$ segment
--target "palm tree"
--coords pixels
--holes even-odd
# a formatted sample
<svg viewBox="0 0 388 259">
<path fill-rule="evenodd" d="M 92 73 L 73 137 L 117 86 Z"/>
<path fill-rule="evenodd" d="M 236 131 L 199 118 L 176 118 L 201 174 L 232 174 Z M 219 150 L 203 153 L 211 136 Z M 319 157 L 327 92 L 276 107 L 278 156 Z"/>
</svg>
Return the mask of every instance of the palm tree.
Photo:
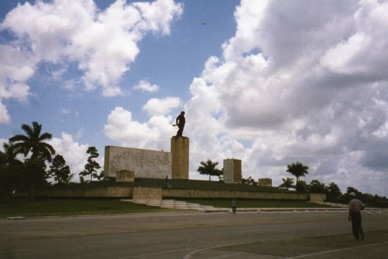
<svg viewBox="0 0 388 259">
<path fill-rule="evenodd" d="M 26 157 L 31 151 L 31 160 L 35 161 L 39 158 L 51 162 L 52 157 L 55 153 L 54 148 L 49 144 L 43 141 L 52 139 L 52 134 L 46 132 L 41 134 L 42 129 L 42 125 L 34 121 L 32 123 L 32 127 L 26 124 L 22 124 L 22 129 L 25 131 L 26 135 L 16 135 L 10 138 L 10 140 L 13 144 L 15 148 L 18 152 L 23 153 Z"/>
<path fill-rule="evenodd" d="M 13 144 L 11 143 L 3 143 L 3 145 L 4 151 L 0 151 L 0 165 L 10 166 L 13 165 L 19 165 L 23 164 L 21 161 L 16 158 L 17 154 L 18 154 L 17 150 Z"/>
<path fill-rule="evenodd" d="M 296 177 L 296 184 L 298 184 L 300 176 L 306 176 L 304 175 L 308 174 L 308 166 L 304 166 L 302 163 L 298 162 L 294 163 L 290 165 L 287 165 L 287 171 Z"/>
<path fill-rule="evenodd" d="M 209 175 L 209 181 L 211 180 L 211 176 L 219 176 L 223 174 L 222 170 L 216 168 L 218 164 L 218 162 L 213 162 L 212 160 L 208 159 L 205 163 L 203 160 L 200 164 L 200 165 L 197 170 L 200 174 Z"/>
<path fill-rule="evenodd" d="M 24 165 L 21 161 L 16 158 L 17 152 L 13 145 L 8 143 L 3 143 L 4 151 L 0 151 L 0 190 L 2 190 L 0 197 L 2 193 L 6 199 L 14 196 L 12 191 L 23 184 L 23 175 L 22 173 L 24 169 Z"/>
<path fill-rule="evenodd" d="M 294 187 L 294 180 L 291 178 L 282 178 L 283 183 L 280 185 L 278 186 L 281 188 L 286 188 L 288 191 L 289 189 Z"/>
</svg>

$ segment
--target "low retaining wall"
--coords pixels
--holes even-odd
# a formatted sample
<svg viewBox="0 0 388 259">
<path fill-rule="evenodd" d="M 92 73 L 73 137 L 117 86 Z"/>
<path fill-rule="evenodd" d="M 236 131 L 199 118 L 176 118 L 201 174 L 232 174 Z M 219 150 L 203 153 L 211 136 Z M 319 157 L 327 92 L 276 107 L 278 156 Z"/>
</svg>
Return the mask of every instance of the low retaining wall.
<svg viewBox="0 0 388 259">
<path fill-rule="evenodd" d="M 309 200 L 309 194 L 292 193 L 272 192 L 260 192 L 238 191 L 232 191 L 224 190 L 226 191 L 214 190 L 198 190 L 176 189 L 164 189 L 162 194 L 163 198 L 177 198 L 175 197 L 184 198 L 224 198 L 233 199 L 231 198 L 240 199 L 256 199 L 279 200 L 301 200 L 299 201 Z"/>
<path fill-rule="evenodd" d="M 312 202 L 317 203 L 321 203 L 325 201 L 326 199 L 326 195 L 324 194 L 318 194 L 312 193 L 310 194 L 309 195 L 309 201 Z"/>
<path fill-rule="evenodd" d="M 54 198 L 123 198 L 132 197 L 133 187 L 98 187 L 100 188 L 82 189 L 66 189 L 44 190 L 36 190 L 33 194 L 37 197 L 42 196 L 46 196 Z M 17 192 L 15 197 L 28 197 L 28 192 Z"/>
<path fill-rule="evenodd" d="M 47 196 L 55 198 L 130 198 L 153 199 L 159 199 L 159 197 L 166 199 L 169 198 L 205 198 L 209 199 L 214 198 L 225 198 L 230 199 L 234 198 L 239 199 L 255 199 L 278 200 L 290 200 L 309 201 L 311 197 L 315 198 L 313 202 L 319 202 L 323 199 L 324 201 L 324 196 L 320 195 L 318 200 L 318 196 L 309 194 L 284 192 L 259 192 L 247 191 L 225 190 L 206 190 L 184 189 L 168 189 L 156 188 L 134 187 L 119 187 L 103 187 L 87 189 L 66 189 L 44 190 L 37 190 L 35 193 L 36 196 Z M 17 196 L 28 196 L 28 193 L 18 193 Z"/>
<path fill-rule="evenodd" d="M 154 199 L 161 200 L 162 198 L 162 188 L 155 188 L 139 187 L 135 187 L 133 190 L 132 199 L 136 200 L 137 199 Z"/>
</svg>

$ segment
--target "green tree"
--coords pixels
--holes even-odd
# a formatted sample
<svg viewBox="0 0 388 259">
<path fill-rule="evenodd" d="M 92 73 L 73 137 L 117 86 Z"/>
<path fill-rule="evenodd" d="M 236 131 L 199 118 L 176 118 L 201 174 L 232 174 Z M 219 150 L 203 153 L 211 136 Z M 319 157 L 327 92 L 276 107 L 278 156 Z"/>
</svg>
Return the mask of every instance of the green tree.
<svg viewBox="0 0 388 259">
<path fill-rule="evenodd" d="M 22 128 L 27 135 L 16 135 L 10 138 L 11 143 L 13 143 L 15 149 L 26 157 L 30 152 L 32 153 L 31 158 L 32 160 L 36 160 L 39 158 L 51 162 L 52 157 L 55 153 L 54 148 L 49 144 L 44 141 L 52 139 L 52 134 L 46 132 L 42 134 L 42 125 L 34 121 L 32 123 L 32 127 L 26 124 L 22 124 Z"/>
<path fill-rule="evenodd" d="M 340 198 L 342 194 L 338 186 L 338 185 L 333 182 L 331 182 L 326 189 L 327 200 L 331 202 L 335 202 L 339 201 Z"/>
<path fill-rule="evenodd" d="M 44 186 L 47 185 L 47 180 L 48 176 L 46 172 L 47 167 L 45 162 L 43 158 L 42 157 L 38 157 L 35 159 L 26 159 L 25 162 L 25 169 L 23 170 L 24 180 L 24 184 L 25 182 L 27 189 L 28 187 L 29 196 L 30 200 L 34 201 L 35 199 L 35 190 Z"/>
<path fill-rule="evenodd" d="M 279 188 L 286 188 L 288 191 L 289 189 L 294 187 L 294 180 L 291 178 L 282 178 L 283 183 L 279 185 Z"/>
<path fill-rule="evenodd" d="M 222 170 L 216 168 L 218 164 L 218 162 L 213 162 L 212 160 L 208 159 L 205 163 L 203 160 L 200 164 L 200 165 L 197 170 L 200 174 L 207 175 L 209 175 L 209 181 L 211 181 L 211 176 L 218 176 L 218 177 L 223 174 Z"/>
<path fill-rule="evenodd" d="M 299 162 L 295 162 L 297 163 L 292 163 L 291 165 L 287 165 L 287 169 L 286 171 L 290 173 L 296 177 L 296 185 L 299 181 L 299 178 L 308 174 L 308 166 L 306 166 Z"/>
<path fill-rule="evenodd" d="M 34 189 L 43 185 L 47 184 L 46 177 L 46 168 L 45 161 L 52 162 L 52 155 L 56 154 L 53 147 L 45 141 L 51 139 L 52 135 L 46 132 L 42 133 L 42 125 L 34 121 L 31 126 L 23 123 L 22 128 L 26 135 L 19 134 L 14 136 L 9 139 L 18 153 L 22 153 L 26 158 L 31 152 L 31 156 L 27 159 L 25 161 L 24 179 L 25 183 L 29 188 L 30 199 L 34 201 Z"/>
<path fill-rule="evenodd" d="M 70 184 L 72 179 L 74 175 L 74 173 L 70 173 L 72 174 L 69 174 L 67 178 L 66 178 L 64 183 L 66 184 L 64 185 L 69 185 Z"/>
<path fill-rule="evenodd" d="M 22 173 L 25 168 L 23 162 L 22 162 L 16 158 L 17 152 L 13 145 L 8 143 L 3 144 L 4 151 L 0 151 L 0 189 L 2 192 L 0 195 L 7 199 L 14 196 L 12 195 L 16 189 L 20 189 L 23 183 L 24 178 Z"/>
<path fill-rule="evenodd" d="M 299 180 L 296 184 L 296 191 L 299 192 L 306 192 L 308 187 L 305 181 L 301 180 Z"/>
<path fill-rule="evenodd" d="M 54 179 L 57 183 L 58 184 L 66 184 L 68 183 L 68 179 L 71 173 L 70 171 L 70 167 L 66 165 L 66 162 L 62 155 L 56 155 L 52 161 L 52 163 L 50 167 L 49 174 L 50 176 L 54 177 Z"/>
<path fill-rule="evenodd" d="M 4 151 L 0 151 L 0 165 L 10 166 L 11 165 L 22 165 L 23 163 L 23 162 L 17 159 L 18 152 L 14 145 L 11 143 L 3 143 L 3 145 Z"/>
<path fill-rule="evenodd" d="M 81 176 L 86 176 L 90 175 L 90 180 L 91 182 L 93 178 L 98 178 L 99 174 L 98 176 L 97 170 L 101 168 L 101 167 L 98 162 L 95 161 L 95 157 L 96 159 L 99 155 L 98 151 L 97 151 L 96 147 L 92 146 L 87 149 L 87 154 L 89 154 L 89 156 L 86 164 L 83 171 L 78 174 Z"/>
<path fill-rule="evenodd" d="M 312 180 L 308 186 L 308 189 L 310 193 L 322 193 L 322 194 L 326 192 L 326 188 L 324 183 L 322 183 L 318 180 Z"/>
<path fill-rule="evenodd" d="M 244 178 L 242 178 L 242 184 L 253 185 L 257 185 L 257 184 L 254 179 L 250 176 L 246 179 Z"/>
</svg>

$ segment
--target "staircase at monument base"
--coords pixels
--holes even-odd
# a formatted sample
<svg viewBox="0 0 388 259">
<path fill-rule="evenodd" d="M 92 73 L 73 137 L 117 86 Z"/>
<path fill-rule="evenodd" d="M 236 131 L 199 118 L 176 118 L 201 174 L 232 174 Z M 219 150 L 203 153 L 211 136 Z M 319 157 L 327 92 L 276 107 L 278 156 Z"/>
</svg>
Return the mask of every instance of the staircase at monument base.
<svg viewBox="0 0 388 259">
<path fill-rule="evenodd" d="M 208 212 L 220 211 L 226 212 L 230 210 L 231 209 L 225 208 L 215 208 L 214 206 L 202 205 L 194 203 L 191 203 L 183 201 L 179 201 L 171 199 L 124 199 L 121 201 L 131 202 L 137 204 L 141 204 L 149 206 L 153 206 L 168 209 L 194 210 Z"/>
</svg>

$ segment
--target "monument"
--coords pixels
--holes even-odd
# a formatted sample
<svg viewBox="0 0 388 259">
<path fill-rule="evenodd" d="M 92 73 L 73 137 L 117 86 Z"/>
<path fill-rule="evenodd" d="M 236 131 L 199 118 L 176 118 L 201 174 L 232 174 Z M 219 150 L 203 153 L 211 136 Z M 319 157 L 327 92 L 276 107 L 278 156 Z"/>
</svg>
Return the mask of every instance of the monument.
<svg viewBox="0 0 388 259">
<path fill-rule="evenodd" d="M 169 152 L 132 148 L 112 146 L 105 146 L 105 152 L 104 175 L 107 177 L 117 177 L 117 173 L 121 171 L 126 171 L 133 172 L 135 178 L 156 178 L 163 179 L 167 176 L 171 179 L 171 153 Z M 121 178 L 121 174 L 119 178 Z"/>
<path fill-rule="evenodd" d="M 172 126 L 178 126 L 178 130 L 177 135 L 171 138 L 171 152 L 122 147 L 112 146 L 106 146 L 105 150 L 104 176 L 108 177 L 115 177 L 117 181 L 123 181 L 127 182 L 134 181 L 134 178 L 147 178 L 170 179 L 189 179 L 189 138 L 181 136 L 182 135 L 185 124 L 184 110 L 176 119 L 176 123 Z"/>
<path fill-rule="evenodd" d="M 225 183 L 241 183 L 242 181 L 242 164 L 241 160 L 237 159 L 224 159 L 223 164 L 223 178 Z"/>
<path fill-rule="evenodd" d="M 183 110 L 177 118 L 176 119 L 176 123 L 172 126 L 178 126 L 178 130 L 176 136 L 177 137 L 182 137 L 183 132 L 185 125 L 185 113 Z"/>
</svg>

